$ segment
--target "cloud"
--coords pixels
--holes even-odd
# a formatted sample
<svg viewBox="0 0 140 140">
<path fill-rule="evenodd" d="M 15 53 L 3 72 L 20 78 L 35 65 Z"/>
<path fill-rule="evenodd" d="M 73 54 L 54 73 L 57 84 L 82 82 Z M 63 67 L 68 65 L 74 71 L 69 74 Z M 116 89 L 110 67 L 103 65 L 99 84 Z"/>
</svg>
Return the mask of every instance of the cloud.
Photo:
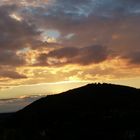
<svg viewBox="0 0 140 140">
<path fill-rule="evenodd" d="M 66 54 L 67 56 L 65 60 L 63 59 L 61 63 L 74 63 L 69 61 L 68 54 L 67 46 L 78 46 L 88 51 L 88 47 L 84 46 L 92 46 L 92 44 L 101 44 L 101 46 L 109 46 L 111 50 L 110 53 L 114 52 L 116 56 L 120 56 L 126 49 L 130 54 L 134 45 L 136 49 L 139 49 L 139 29 L 135 30 L 133 27 L 138 26 L 140 22 L 139 18 L 139 14 L 138 10 L 140 6 L 137 0 L 120 1 L 114 0 L 113 1 L 107 0 L 106 1 L 102 0 L 100 2 L 96 0 L 84 0 L 86 1 L 78 0 L 76 1 L 72 0 L 40 1 L 17 1 L 15 0 L 8 4 L 9 0 L 3 1 L 3 5 L 1 7 L 0 14 L 4 21 L 0 25 L 1 31 L 0 50 L 4 52 L 4 56 L 9 56 L 9 52 L 4 51 L 15 50 L 16 59 L 11 57 L 11 61 L 15 62 L 18 66 L 21 62 L 21 66 L 25 64 L 25 57 L 17 55 L 16 51 L 29 47 L 32 49 L 39 49 L 42 45 L 45 49 L 47 47 L 52 44 L 50 43 L 45 47 L 41 39 L 41 34 L 47 30 L 51 29 L 56 30 L 61 34 L 57 39 L 61 46 L 66 47 L 66 50 L 62 49 Z M 84 56 L 84 60 L 79 57 L 74 57 L 73 61 L 77 61 L 75 63 L 81 63 L 81 59 L 84 65 L 85 57 L 87 57 L 86 63 L 87 61 L 90 64 L 88 56 Z M 55 61 L 59 56 L 52 58 L 55 52 L 56 51 L 52 52 L 50 63 L 60 63 Z M 74 55 L 75 53 L 82 54 L 82 51 L 71 49 L 70 52 Z M 90 56 L 92 60 L 91 61 L 95 63 L 100 62 L 100 57 L 97 62 L 97 59 Z M 46 55 L 42 53 L 39 59 L 45 59 Z M 24 20 L 16 20 L 17 16 L 21 17 Z M 69 38 L 66 37 L 73 33 L 73 36 Z M 7 63 L 3 61 L 0 63 L 4 65 Z M 11 14 L 13 14 L 15 18 L 10 17 Z M 57 56 L 61 53 L 57 51 Z M 132 42 L 136 42 L 133 45 Z M 26 3 L 27 7 L 24 6 Z M 6 28 L 10 26 L 11 28 Z M 101 54 L 98 54 L 99 57 Z M 104 54 L 102 54 L 105 58 Z M 75 52 L 71 51 L 74 50 Z"/>
<path fill-rule="evenodd" d="M 4 65 L 15 66 L 20 66 L 25 64 L 26 63 L 24 57 L 20 56 L 17 55 L 16 52 L 7 50 L 3 51 L 1 51 L 0 54 L 0 65 Z"/>
<path fill-rule="evenodd" d="M 32 7 L 36 7 L 42 4 L 43 3 L 44 4 L 49 2 L 51 0 L 34 1 L 35 0 L 19 0 L 21 1 L 17 0 L 11 0 L 13 1 L 9 0 L 1 0 L 0 5 L 14 5 L 14 4 L 20 7 L 25 6 L 30 7 L 30 6 Z"/>
<path fill-rule="evenodd" d="M 0 6 L 0 17 L 1 15 L 0 26 L 1 30 L 0 31 L 1 36 L 0 37 L 0 65 L 19 66 L 24 65 L 26 62 L 25 57 L 22 55 L 17 54 L 18 51 L 24 52 L 23 50 L 26 48 L 38 46 L 39 42 L 37 39 L 40 34 L 40 33 L 35 27 L 35 26 L 28 22 L 23 19 L 24 20 L 20 20 L 20 18 L 18 14 L 18 9 L 16 5 L 2 5 L 4 6 Z"/>
<path fill-rule="evenodd" d="M 139 65 L 140 63 L 140 51 L 135 51 L 137 52 L 133 51 L 135 52 L 128 53 L 122 56 L 122 58 L 127 59 L 130 64 L 134 64 Z"/>
<path fill-rule="evenodd" d="M 122 78 L 130 75 L 133 76 L 139 75 L 139 53 L 140 49 L 139 45 L 140 21 L 140 0 L 64 0 L 43 0 L 39 1 L 29 0 L 0 0 L 0 14 L 1 18 L 0 23 L 0 67 L 5 67 L 5 73 L 0 75 L 7 79 L 7 77 L 12 78 L 6 84 L 11 84 L 16 85 L 23 84 L 27 84 L 29 79 L 34 83 L 52 81 L 58 81 L 68 79 L 74 79 L 78 74 L 78 78 L 89 79 L 95 79 L 94 74 L 102 78 L 102 73 L 114 77 L 121 75 Z M 12 80 L 18 78 L 22 78 L 26 75 L 31 78 L 26 78 L 20 83 Z M 62 70 L 66 71 L 68 64 L 72 67 L 75 72 L 61 72 Z M 98 68 L 93 70 L 94 65 L 100 66 L 101 70 Z M 134 68 L 132 74 L 131 69 L 133 67 L 137 68 L 138 74 Z M 109 70 L 103 65 L 111 65 Z M 82 73 L 79 69 L 83 70 L 83 76 L 78 73 Z M 11 67 L 8 70 L 7 67 Z M 14 73 L 12 74 L 7 74 L 8 73 Z M 109 62 L 113 62 L 113 64 Z"/>
<path fill-rule="evenodd" d="M 16 98 L 4 99 L 0 99 L 0 113 L 9 112 L 14 112 L 19 110 L 23 108 L 31 103 L 36 100 L 44 96 L 38 96 L 40 95 L 36 96 L 21 96 L 20 98 Z"/>
<path fill-rule="evenodd" d="M 87 65 L 95 63 L 99 63 L 104 61 L 108 58 L 109 52 L 107 48 L 107 47 L 99 45 L 92 45 L 94 46 L 82 47 L 84 48 L 68 47 L 66 49 L 66 47 L 58 49 L 51 51 L 47 54 L 42 54 L 38 57 L 36 66 L 37 65 L 43 65 L 50 66 L 70 64 L 74 64 Z"/>
<path fill-rule="evenodd" d="M 7 49 L 12 50 L 21 49 L 27 46 L 25 45 L 28 44 L 29 44 L 35 41 L 34 38 L 38 36 L 39 34 L 39 32 L 35 29 L 33 25 L 31 25 L 27 22 L 25 20 L 19 21 L 12 17 L 10 15 L 14 13 L 16 14 L 16 7 L 14 6 L 1 6 L 0 9 L 0 14 L 1 18 L 0 27 L 1 28 L 0 32 L 1 36 L 0 43 L 0 50 Z"/>
<path fill-rule="evenodd" d="M 45 30 L 48 29 L 53 29 L 57 30 L 61 33 L 61 37 L 57 39 L 65 46 L 81 46 L 79 47 L 89 46 L 93 44 L 98 44 L 110 46 L 114 51 L 118 50 L 118 54 L 124 51 L 128 48 L 127 51 L 132 50 L 133 46 L 139 49 L 139 45 L 134 45 L 139 42 L 138 35 L 139 37 L 139 31 L 138 27 L 140 23 L 139 17 L 140 15 L 139 9 L 140 5 L 139 1 L 134 0 L 127 0 L 129 1 L 123 0 L 105 0 L 107 1 L 101 0 L 100 2 L 96 0 L 86 0 L 84 1 L 80 0 L 76 1 L 72 0 L 73 1 L 67 0 L 68 1 L 60 0 L 56 0 L 51 7 L 45 7 L 35 8 L 33 11 L 29 12 L 30 17 L 32 17 L 33 21 L 41 28 Z M 117 39 L 111 39 L 114 34 L 121 36 Z M 74 34 L 73 38 L 66 38 L 70 34 Z M 136 43 L 132 46 L 132 42 Z M 122 51 L 122 47 L 124 50 Z"/>
<path fill-rule="evenodd" d="M 12 96 L 6 97 L 6 93 L 9 93 L 7 92 L 0 93 L 5 95 L 1 97 L 0 100 L 0 113 L 6 112 L 10 112 L 17 111 L 28 105 L 34 101 L 51 94 L 57 94 L 71 89 L 80 87 L 87 84 L 87 82 L 73 82 L 63 81 L 65 82 L 51 83 L 45 83 L 32 85 L 28 85 L 20 87 L 17 88 L 23 88 L 18 90 L 18 91 L 10 89 L 9 90 L 10 94 L 11 93 L 14 91 L 19 93 L 15 94 L 17 96 L 13 96 L 13 94 L 10 95 Z M 32 95 L 28 92 L 31 90 L 35 91 L 33 92 L 34 94 Z M 41 94 L 42 90 L 45 93 Z M 22 94 L 20 93 L 23 92 Z M 24 93 L 23 91 L 24 89 Z M 1 99 L 2 98 L 3 97 L 3 99 Z"/>
<path fill-rule="evenodd" d="M 4 78 L 8 77 L 6 78 L 16 79 L 20 79 L 27 78 L 25 75 L 17 73 L 18 72 L 7 70 L 0 70 L 0 77 L 6 77 Z"/>
</svg>

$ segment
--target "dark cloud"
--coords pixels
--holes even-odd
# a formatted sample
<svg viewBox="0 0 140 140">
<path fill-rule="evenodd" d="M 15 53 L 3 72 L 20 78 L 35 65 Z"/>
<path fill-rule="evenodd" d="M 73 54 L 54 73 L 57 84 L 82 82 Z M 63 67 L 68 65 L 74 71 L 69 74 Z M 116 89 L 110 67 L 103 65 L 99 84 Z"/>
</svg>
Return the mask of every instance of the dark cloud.
<svg viewBox="0 0 140 140">
<path fill-rule="evenodd" d="M 95 63 L 99 63 L 106 60 L 108 58 L 109 52 L 108 48 L 105 46 L 98 45 L 94 45 L 92 46 L 86 47 L 81 50 L 80 51 L 80 56 L 77 60 L 78 62 L 84 65 Z"/>
<path fill-rule="evenodd" d="M 123 55 L 122 58 L 127 59 L 129 63 L 134 64 L 140 64 L 140 51 L 136 51 L 138 52 L 133 52 Z"/>
<path fill-rule="evenodd" d="M 42 54 L 38 57 L 36 66 L 37 65 L 40 65 L 53 66 L 69 64 L 74 64 L 87 65 L 95 63 L 99 63 L 106 60 L 108 58 L 109 52 L 108 48 L 104 46 L 98 45 L 94 45 L 92 46 L 85 47 L 81 48 L 71 47 L 57 49 L 52 51 L 47 54 Z"/>
<path fill-rule="evenodd" d="M 0 18 L 1 16 L 0 23 L 0 65 L 4 65 L 17 66 L 23 65 L 26 63 L 25 58 L 23 55 L 17 55 L 17 51 L 21 51 L 22 52 L 25 48 L 30 47 L 34 47 L 39 44 L 39 41 L 37 39 L 37 38 L 40 34 L 40 32 L 36 29 L 35 25 L 32 24 L 23 19 L 20 20 L 20 21 L 16 19 L 16 15 L 18 18 L 18 13 L 17 9 L 18 9 L 16 5 L 12 5 L 8 6 L 9 5 L 3 5 L 5 6 L 0 6 Z M 11 15 L 13 14 L 14 16 L 12 17 Z"/>
<path fill-rule="evenodd" d="M 79 1 L 69 1 L 58 0 L 56 6 L 50 10 L 48 14 L 40 14 L 40 18 L 42 22 L 40 24 L 46 28 L 54 29 L 58 30 L 61 34 L 61 38 L 60 39 L 64 46 L 79 46 L 84 48 L 84 46 L 89 46 L 93 44 L 100 44 L 109 46 L 111 50 L 110 55 L 118 56 L 123 55 L 127 52 L 127 59 L 131 59 L 131 63 L 135 63 L 135 60 L 138 60 L 138 55 L 131 54 L 133 49 L 140 51 L 139 42 L 139 34 L 140 30 L 139 26 L 140 22 L 140 2 L 136 0 L 122 0 L 124 1 L 118 0 L 111 0 L 96 2 L 98 1 L 85 1 L 87 3 L 85 7 L 82 4 L 85 2 Z M 68 35 L 72 33 L 75 35 L 69 39 L 65 37 Z M 78 58 L 74 59 L 76 64 L 83 59 L 78 60 Z M 87 6 L 89 10 L 85 11 Z M 70 63 L 74 63 L 75 62 L 66 61 Z M 64 7 L 63 10 L 59 7 Z M 86 56 L 88 61 L 90 59 Z M 60 63 L 59 61 L 53 63 Z M 45 23 L 43 25 L 43 19 Z M 85 56 L 83 62 L 84 64 Z M 46 61 L 45 55 L 44 58 Z M 89 48 L 85 48 L 85 50 Z M 136 57 L 134 60 L 134 56 Z M 83 8 L 83 13 L 82 11 Z"/>
<path fill-rule="evenodd" d="M 67 47 L 65 48 L 57 49 L 53 51 L 52 51 L 46 56 L 51 57 L 57 57 L 58 59 L 61 58 L 66 57 L 67 58 L 71 58 L 77 56 L 79 52 L 79 49 L 74 47 Z"/>
<path fill-rule="evenodd" d="M 0 70 L 0 77 L 8 78 L 15 79 L 20 79 L 27 78 L 25 75 L 17 73 L 18 72 L 7 70 Z"/>
<path fill-rule="evenodd" d="M 16 66 L 20 66 L 25 64 L 26 63 L 24 57 L 20 56 L 17 55 L 16 52 L 7 50 L 3 51 L 1 51 L 0 54 L 0 65 L 5 65 Z"/>
<path fill-rule="evenodd" d="M 130 41 L 128 41 L 127 36 L 130 35 L 129 39 L 139 35 L 139 31 L 134 31 L 135 29 L 140 30 L 136 28 L 140 23 L 140 13 L 139 8 L 140 10 L 140 5 L 139 1 L 134 0 L 108 0 L 104 1 L 104 0 L 99 1 L 95 0 L 77 0 L 79 1 L 69 0 L 66 1 L 62 0 L 58 0 L 51 6 L 46 8 L 37 8 L 30 12 L 29 17 L 32 17 L 32 20 L 39 26 L 45 30 L 48 29 L 54 29 L 59 31 L 61 35 L 60 39 L 64 46 L 88 46 L 94 44 L 101 44 L 113 47 L 116 49 L 124 47 L 124 50 L 126 50 L 126 47 L 129 47 Z M 119 34 L 126 37 L 124 40 L 117 40 L 117 46 L 116 44 L 116 40 L 112 40 L 112 36 L 115 34 Z M 70 34 L 72 33 L 75 35 L 69 39 L 65 37 Z M 131 40 L 131 42 L 139 42 L 135 39 L 137 41 Z M 131 47 L 132 50 L 132 44 Z"/>
<path fill-rule="evenodd" d="M 31 25 L 23 19 L 24 20 L 19 21 L 11 17 L 10 15 L 15 14 L 16 14 L 16 7 L 14 6 L 1 6 L 0 9 L 0 18 L 1 16 L 0 23 L 0 29 L 1 27 L 0 34 L 1 34 L 0 39 L 0 50 L 6 49 L 9 50 L 24 49 L 22 48 L 26 47 L 26 44 L 30 44 L 36 40 L 34 40 L 39 34 L 39 33 L 34 26 L 35 25 Z"/>
</svg>

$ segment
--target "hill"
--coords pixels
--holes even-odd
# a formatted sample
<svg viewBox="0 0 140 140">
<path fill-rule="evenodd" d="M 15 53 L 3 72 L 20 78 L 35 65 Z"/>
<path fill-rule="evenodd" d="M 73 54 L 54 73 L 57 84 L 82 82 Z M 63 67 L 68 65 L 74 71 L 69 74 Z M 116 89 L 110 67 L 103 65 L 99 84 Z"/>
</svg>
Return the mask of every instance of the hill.
<svg viewBox="0 0 140 140">
<path fill-rule="evenodd" d="M 91 84 L 59 94 L 55 95 L 50 95 L 38 100 L 21 110 L 12 115 L 11 119 L 8 119 L 1 129 L 1 135 L 0 139 L 5 140 L 18 140 L 16 139 L 25 140 L 54 140 L 58 139 L 65 140 L 90 139 L 99 140 L 97 139 L 107 140 L 131 140 L 140 139 L 140 90 L 133 88 L 124 86 L 108 84 Z"/>
</svg>

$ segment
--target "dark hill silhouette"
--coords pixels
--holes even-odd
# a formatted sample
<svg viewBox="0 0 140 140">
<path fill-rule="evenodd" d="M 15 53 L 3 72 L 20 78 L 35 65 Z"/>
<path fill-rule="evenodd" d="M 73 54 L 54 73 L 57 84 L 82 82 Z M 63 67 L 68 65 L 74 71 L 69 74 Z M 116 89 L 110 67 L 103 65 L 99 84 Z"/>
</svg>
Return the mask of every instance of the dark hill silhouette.
<svg viewBox="0 0 140 140">
<path fill-rule="evenodd" d="M 44 98 L 38 100 L 21 110 L 15 113 L 11 118 L 7 120 L 1 132 L 1 140 L 15 140 L 19 139 L 22 140 L 55 140 L 59 139 L 64 140 L 90 139 L 99 140 L 97 139 L 108 140 L 131 140 L 140 139 L 140 90 L 134 88 L 123 86 L 108 84 L 89 84 L 89 85 L 68 91 L 60 94 L 54 95 L 50 95 Z M 6 139 L 2 139 L 4 134 Z"/>
</svg>

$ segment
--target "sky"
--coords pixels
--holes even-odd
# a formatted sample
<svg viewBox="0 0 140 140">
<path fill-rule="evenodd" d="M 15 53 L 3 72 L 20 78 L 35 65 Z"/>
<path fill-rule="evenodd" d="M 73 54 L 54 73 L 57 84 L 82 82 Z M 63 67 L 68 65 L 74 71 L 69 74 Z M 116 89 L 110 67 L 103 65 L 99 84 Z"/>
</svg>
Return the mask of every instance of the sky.
<svg viewBox="0 0 140 140">
<path fill-rule="evenodd" d="M 12 105 L 8 102 L 12 102 L 14 107 L 22 103 L 24 106 L 37 98 L 50 94 L 58 93 L 70 89 L 84 85 L 88 83 L 101 82 L 120 84 L 140 88 L 140 6 L 140 0 L 1 0 L 0 3 L 0 78 L 0 109 Z"/>
</svg>

